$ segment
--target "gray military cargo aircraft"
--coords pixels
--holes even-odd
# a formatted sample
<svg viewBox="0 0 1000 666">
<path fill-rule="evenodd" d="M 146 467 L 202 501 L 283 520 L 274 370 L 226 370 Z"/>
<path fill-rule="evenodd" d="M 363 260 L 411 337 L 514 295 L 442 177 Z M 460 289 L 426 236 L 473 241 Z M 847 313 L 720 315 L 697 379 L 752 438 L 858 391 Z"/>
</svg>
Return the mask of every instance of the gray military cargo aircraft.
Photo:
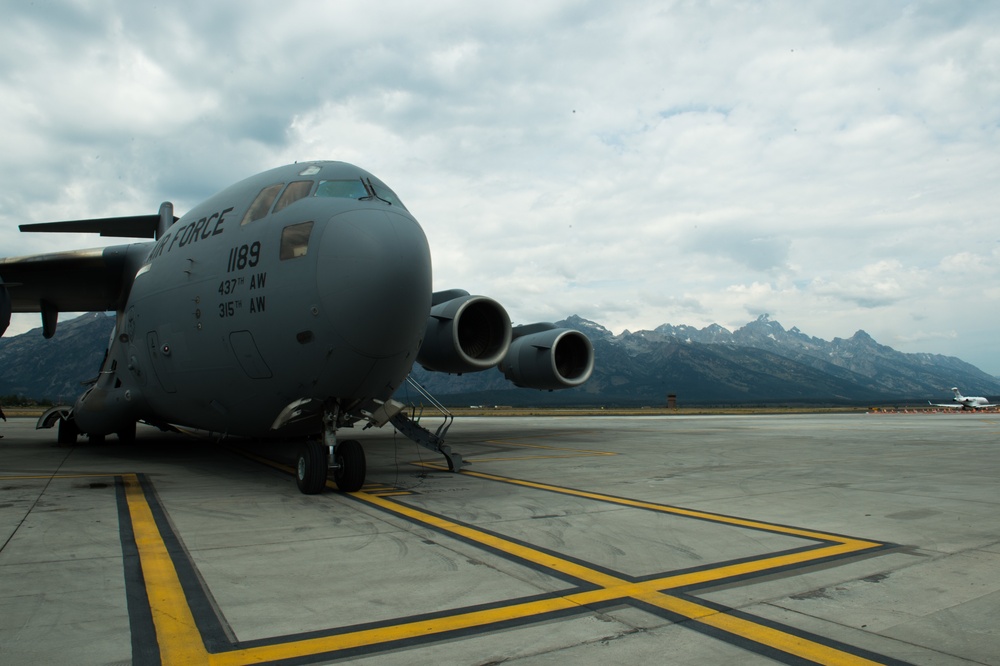
<svg viewBox="0 0 1000 666">
<path fill-rule="evenodd" d="M 8 328 L 11 312 L 40 312 L 45 338 L 54 335 L 59 312 L 116 311 L 117 321 L 98 377 L 71 406 L 54 407 L 39 419 L 38 428 L 58 426 L 58 441 L 71 444 L 78 436 L 134 438 L 137 421 L 165 428 L 188 427 L 224 435 L 283 439 L 298 445 L 297 484 L 304 494 L 320 493 L 331 471 L 340 491 L 360 490 L 366 475 L 365 455 L 358 441 L 336 436 L 342 427 L 391 425 L 420 444 L 444 455 L 453 471 L 464 463 L 444 442 L 450 415 L 434 433 L 420 425 L 393 396 L 406 380 L 415 361 L 430 370 L 457 374 L 497 368 L 516 386 L 547 390 L 579 386 L 590 377 L 594 364 L 592 344 L 581 332 L 544 323 L 513 327 L 504 308 L 492 299 L 458 290 L 432 292 L 430 251 L 423 229 L 392 190 L 370 173 L 341 161 L 300 162 L 263 172 L 223 190 L 178 219 L 168 201 L 153 215 L 20 225 L 27 232 L 92 232 L 107 236 L 155 239 L 103 248 L 0 259 L 0 335 Z"/>
</svg>

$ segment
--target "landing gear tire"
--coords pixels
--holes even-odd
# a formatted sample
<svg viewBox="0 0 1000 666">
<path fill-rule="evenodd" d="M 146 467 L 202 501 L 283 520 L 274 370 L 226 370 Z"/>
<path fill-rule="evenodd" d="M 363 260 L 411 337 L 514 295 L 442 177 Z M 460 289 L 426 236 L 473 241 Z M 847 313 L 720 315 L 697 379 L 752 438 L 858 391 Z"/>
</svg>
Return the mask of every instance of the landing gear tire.
<svg viewBox="0 0 1000 666">
<path fill-rule="evenodd" d="M 308 441 L 299 451 L 296 463 L 296 480 L 299 490 L 304 494 L 317 494 L 321 492 L 326 483 L 328 470 L 327 457 L 327 447 L 318 441 Z"/>
<path fill-rule="evenodd" d="M 363 449 L 359 442 L 355 440 L 344 440 L 339 442 L 335 450 L 336 464 L 334 478 L 339 490 L 343 492 L 355 492 L 361 489 L 364 483 L 366 474 L 366 461 Z"/>
<path fill-rule="evenodd" d="M 79 430 L 74 422 L 61 417 L 58 424 L 57 443 L 65 445 L 75 445 L 79 434 Z"/>
</svg>

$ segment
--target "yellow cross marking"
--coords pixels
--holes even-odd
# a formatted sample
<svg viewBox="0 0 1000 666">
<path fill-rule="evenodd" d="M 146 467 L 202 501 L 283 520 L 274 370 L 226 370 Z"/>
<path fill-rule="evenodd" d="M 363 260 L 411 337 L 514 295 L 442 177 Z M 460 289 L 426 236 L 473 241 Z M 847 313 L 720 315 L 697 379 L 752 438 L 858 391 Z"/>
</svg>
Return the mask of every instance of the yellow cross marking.
<svg viewBox="0 0 1000 666">
<path fill-rule="evenodd" d="M 635 582 L 575 562 L 368 492 L 352 493 L 354 498 L 414 522 L 468 540 L 595 588 L 570 592 L 545 599 L 502 604 L 494 608 L 471 611 L 458 610 L 446 616 L 400 622 L 393 625 L 283 642 L 278 637 L 270 644 L 213 653 L 206 650 L 172 562 L 135 475 L 125 475 L 126 495 L 157 637 L 164 663 L 232 665 L 273 661 L 382 645 L 402 640 L 436 636 L 455 631 L 482 628 L 509 621 L 526 621 L 560 611 L 576 611 L 600 604 L 631 599 L 794 656 L 823 664 L 868 664 L 879 663 L 809 639 L 724 612 L 690 599 L 669 594 L 669 590 L 741 576 L 882 547 L 881 543 L 731 517 L 485 474 L 464 472 L 472 476 L 655 511 L 826 542 L 827 546 L 800 552 L 778 554 L 749 561 Z"/>
<path fill-rule="evenodd" d="M 633 600 L 732 635 L 815 663 L 845 665 L 881 663 L 802 636 L 725 612 L 670 591 L 798 565 L 884 547 L 877 542 L 591 492 L 477 472 L 464 471 L 469 476 L 614 504 L 827 543 L 815 549 L 781 553 L 684 573 L 670 574 L 637 582 L 406 505 L 389 498 L 396 489 L 382 485 L 351 495 L 356 499 L 410 521 L 465 539 L 561 576 L 573 578 L 591 588 L 528 601 L 513 600 L 489 609 L 456 612 L 431 619 L 404 620 L 392 625 L 297 640 L 275 637 L 270 644 L 212 652 L 207 650 L 172 559 L 136 473 L 121 476 L 162 663 L 230 665 L 275 661 L 383 645 L 403 640 L 438 636 L 455 631 L 487 628 L 504 622 L 527 621 L 561 611 L 586 611 L 596 605 Z M 107 474 L 0 476 L 0 480 L 109 477 Z M 286 466 L 264 461 L 290 472 Z"/>
</svg>

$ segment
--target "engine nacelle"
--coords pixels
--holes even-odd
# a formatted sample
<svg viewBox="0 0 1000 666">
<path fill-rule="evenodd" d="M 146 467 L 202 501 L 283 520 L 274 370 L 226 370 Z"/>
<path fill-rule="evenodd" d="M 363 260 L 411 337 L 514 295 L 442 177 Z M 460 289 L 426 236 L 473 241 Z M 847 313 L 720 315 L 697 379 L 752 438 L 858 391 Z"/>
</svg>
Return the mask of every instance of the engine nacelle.
<svg viewBox="0 0 1000 666">
<path fill-rule="evenodd" d="M 564 389 L 579 386 L 588 380 L 594 368 L 594 355 L 592 343 L 584 334 L 573 329 L 556 328 L 551 324 L 537 324 L 515 328 L 513 334 L 515 338 L 499 367 L 507 379 L 519 387 L 546 390 Z"/>
<path fill-rule="evenodd" d="M 504 357 L 510 347 L 512 335 L 510 319 L 504 308 L 494 300 L 483 296 L 473 296 L 461 290 L 435 293 L 423 341 L 416 361 L 429 370 L 457 374 L 480 371 L 496 366 Z"/>
<path fill-rule="evenodd" d="M 6 331 L 9 325 L 12 311 L 12 305 L 10 295 L 7 289 L 3 284 L 2 280 L 0 280 L 0 337 Z"/>
</svg>

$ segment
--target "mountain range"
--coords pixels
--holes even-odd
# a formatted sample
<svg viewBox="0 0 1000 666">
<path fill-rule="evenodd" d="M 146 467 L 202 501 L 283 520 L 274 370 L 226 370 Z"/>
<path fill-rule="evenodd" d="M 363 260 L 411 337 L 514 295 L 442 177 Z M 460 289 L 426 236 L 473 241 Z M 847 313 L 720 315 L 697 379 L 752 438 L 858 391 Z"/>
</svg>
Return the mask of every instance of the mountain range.
<svg viewBox="0 0 1000 666">
<path fill-rule="evenodd" d="M 797 327 L 787 330 L 764 314 L 734 332 L 714 324 L 704 328 L 665 324 L 649 331 L 613 333 L 597 323 L 573 316 L 556 324 L 584 331 L 594 344 L 596 362 L 592 379 L 580 388 L 565 391 L 545 392 L 513 388 L 497 370 L 451 377 L 414 367 L 413 378 L 447 405 L 665 405 L 669 394 L 677 395 L 677 405 L 738 404 L 847 404 L 950 400 L 949 388 L 958 385 L 966 394 L 1000 395 L 1000 380 L 955 357 L 923 353 L 903 353 L 878 343 L 861 329 L 850 338 L 827 341 L 804 334 Z M 53 340 L 44 340 L 39 328 L 14 337 L 0 339 L 0 395 L 19 395 L 58 402 L 72 401 L 82 390 L 82 382 L 95 377 L 114 326 L 114 318 L 98 312 L 60 323 Z M 404 399 L 411 397 L 403 387 L 399 395 Z"/>
</svg>

